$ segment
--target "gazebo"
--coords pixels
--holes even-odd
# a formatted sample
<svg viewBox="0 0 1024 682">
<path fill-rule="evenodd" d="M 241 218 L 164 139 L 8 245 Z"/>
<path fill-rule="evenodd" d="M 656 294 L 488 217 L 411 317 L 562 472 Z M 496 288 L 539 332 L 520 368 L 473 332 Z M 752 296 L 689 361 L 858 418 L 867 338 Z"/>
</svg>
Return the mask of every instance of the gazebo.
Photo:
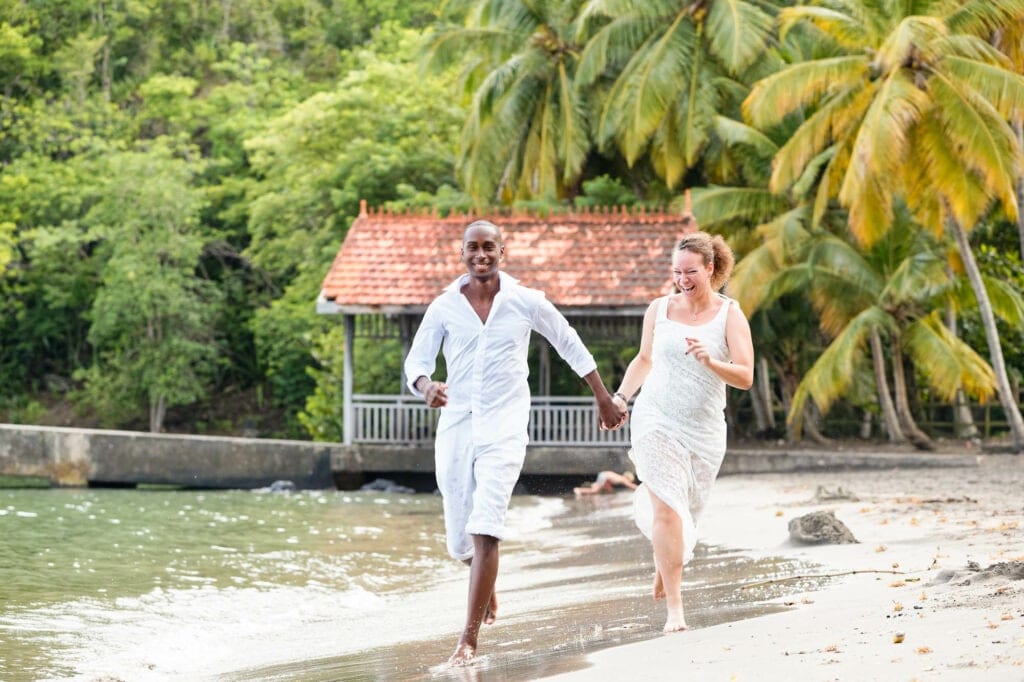
<svg viewBox="0 0 1024 682">
<path fill-rule="evenodd" d="M 472 220 L 487 219 L 501 227 L 507 251 L 503 269 L 527 286 L 541 289 L 572 323 L 588 346 L 599 343 L 638 344 L 643 314 L 651 300 L 671 290 L 669 257 L 676 241 L 688 228 L 686 216 L 661 210 L 615 208 L 548 213 L 512 211 L 482 215 L 456 214 L 441 217 L 435 212 L 395 212 L 368 209 L 365 200 L 325 278 L 317 302 L 318 313 L 342 315 L 345 336 L 343 401 L 344 443 L 364 451 L 368 446 L 424 448 L 432 444 L 436 413 L 399 385 L 391 395 L 353 394 L 353 377 L 359 368 L 353 345 L 357 337 L 400 339 L 404 357 L 427 305 L 463 271 L 460 253 L 463 230 Z M 535 335 L 539 361 L 530 371 L 539 373 L 530 422 L 530 448 L 618 448 L 628 445 L 628 429 L 607 433 L 599 430 L 592 397 L 550 395 L 550 360 L 547 341 Z"/>
</svg>

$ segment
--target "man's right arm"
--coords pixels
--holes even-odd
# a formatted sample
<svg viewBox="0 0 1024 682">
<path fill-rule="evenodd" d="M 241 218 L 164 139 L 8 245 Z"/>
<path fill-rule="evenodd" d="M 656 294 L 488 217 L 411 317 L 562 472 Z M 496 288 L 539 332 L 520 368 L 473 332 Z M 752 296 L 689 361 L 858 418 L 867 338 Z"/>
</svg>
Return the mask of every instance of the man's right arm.
<svg viewBox="0 0 1024 682">
<path fill-rule="evenodd" d="M 432 385 L 439 382 L 432 382 L 430 378 L 436 367 L 436 359 L 443 339 L 444 329 L 438 318 L 435 305 L 431 304 L 428 308 L 415 335 L 404 365 L 404 372 L 410 391 L 418 397 L 424 398 L 428 404 L 432 403 L 427 394 Z"/>
</svg>

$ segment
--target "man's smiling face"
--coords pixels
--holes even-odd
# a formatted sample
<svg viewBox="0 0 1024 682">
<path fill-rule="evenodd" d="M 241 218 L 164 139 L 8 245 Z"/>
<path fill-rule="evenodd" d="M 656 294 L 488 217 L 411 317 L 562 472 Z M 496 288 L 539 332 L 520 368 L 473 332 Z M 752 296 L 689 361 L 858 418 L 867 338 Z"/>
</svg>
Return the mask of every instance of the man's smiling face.
<svg viewBox="0 0 1024 682">
<path fill-rule="evenodd" d="M 504 248 L 498 227 L 485 223 L 471 225 L 464 234 L 462 249 L 462 259 L 467 268 L 468 273 L 475 278 L 488 279 L 496 275 Z"/>
</svg>

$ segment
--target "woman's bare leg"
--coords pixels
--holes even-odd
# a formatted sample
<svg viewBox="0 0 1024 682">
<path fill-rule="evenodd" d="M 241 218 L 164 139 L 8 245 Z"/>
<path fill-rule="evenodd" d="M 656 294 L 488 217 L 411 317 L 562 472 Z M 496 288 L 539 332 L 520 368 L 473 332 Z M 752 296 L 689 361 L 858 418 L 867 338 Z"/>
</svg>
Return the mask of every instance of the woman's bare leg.
<svg viewBox="0 0 1024 682">
<path fill-rule="evenodd" d="M 499 562 L 499 541 L 492 536 L 480 535 L 473 535 L 474 545 L 474 555 L 470 565 L 469 599 L 465 626 L 455 651 L 449 659 L 448 665 L 464 665 L 472 661 L 476 653 L 479 629 L 488 616 L 493 623 L 497 608 L 495 588 Z"/>
<path fill-rule="evenodd" d="M 655 566 L 653 588 L 653 597 L 654 601 L 659 601 L 665 598 L 665 593 L 663 581 L 660 572 L 657 567 L 657 559 L 655 558 L 654 562 Z"/>
<path fill-rule="evenodd" d="M 681 583 L 683 563 L 682 521 L 676 512 L 651 492 L 653 511 L 652 542 L 654 551 L 656 570 L 661 579 L 666 602 L 667 618 L 664 628 L 665 633 L 686 630 L 681 593 Z M 657 578 L 654 586 L 657 588 Z"/>
</svg>

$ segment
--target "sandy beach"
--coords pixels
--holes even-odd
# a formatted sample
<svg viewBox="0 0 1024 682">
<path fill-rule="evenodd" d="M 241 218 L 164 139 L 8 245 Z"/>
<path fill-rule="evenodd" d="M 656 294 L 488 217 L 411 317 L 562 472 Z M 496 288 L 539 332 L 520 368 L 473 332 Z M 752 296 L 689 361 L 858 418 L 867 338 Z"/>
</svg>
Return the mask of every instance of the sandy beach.
<svg viewBox="0 0 1024 682">
<path fill-rule="evenodd" d="M 978 455 L 978 466 L 724 476 L 719 478 L 701 527 L 701 541 L 745 549 L 753 556 L 783 555 L 809 565 L 807 576 L 834 576 L 824 580 L 781 574 L 778 579 L 801 588 L 777 600 L 785 611 L 617 646 L 586 655 L 587 668 L 544 678 L 554 680 L 641 679 L 646 681 L 690 679 L 701 680 L 1024 680 L 1024 458 L 1007 455 Z M 857 544 L 805 545 L 791 541 L 788 530 L 789 520 L 811 512 L 830 510 L 852 532 Z M 684 605 L 687 598 L 687 577 L 684 572 Z M 754 584 L 744 588 L 758 590 L 765 586 Z"/>
</svg>

